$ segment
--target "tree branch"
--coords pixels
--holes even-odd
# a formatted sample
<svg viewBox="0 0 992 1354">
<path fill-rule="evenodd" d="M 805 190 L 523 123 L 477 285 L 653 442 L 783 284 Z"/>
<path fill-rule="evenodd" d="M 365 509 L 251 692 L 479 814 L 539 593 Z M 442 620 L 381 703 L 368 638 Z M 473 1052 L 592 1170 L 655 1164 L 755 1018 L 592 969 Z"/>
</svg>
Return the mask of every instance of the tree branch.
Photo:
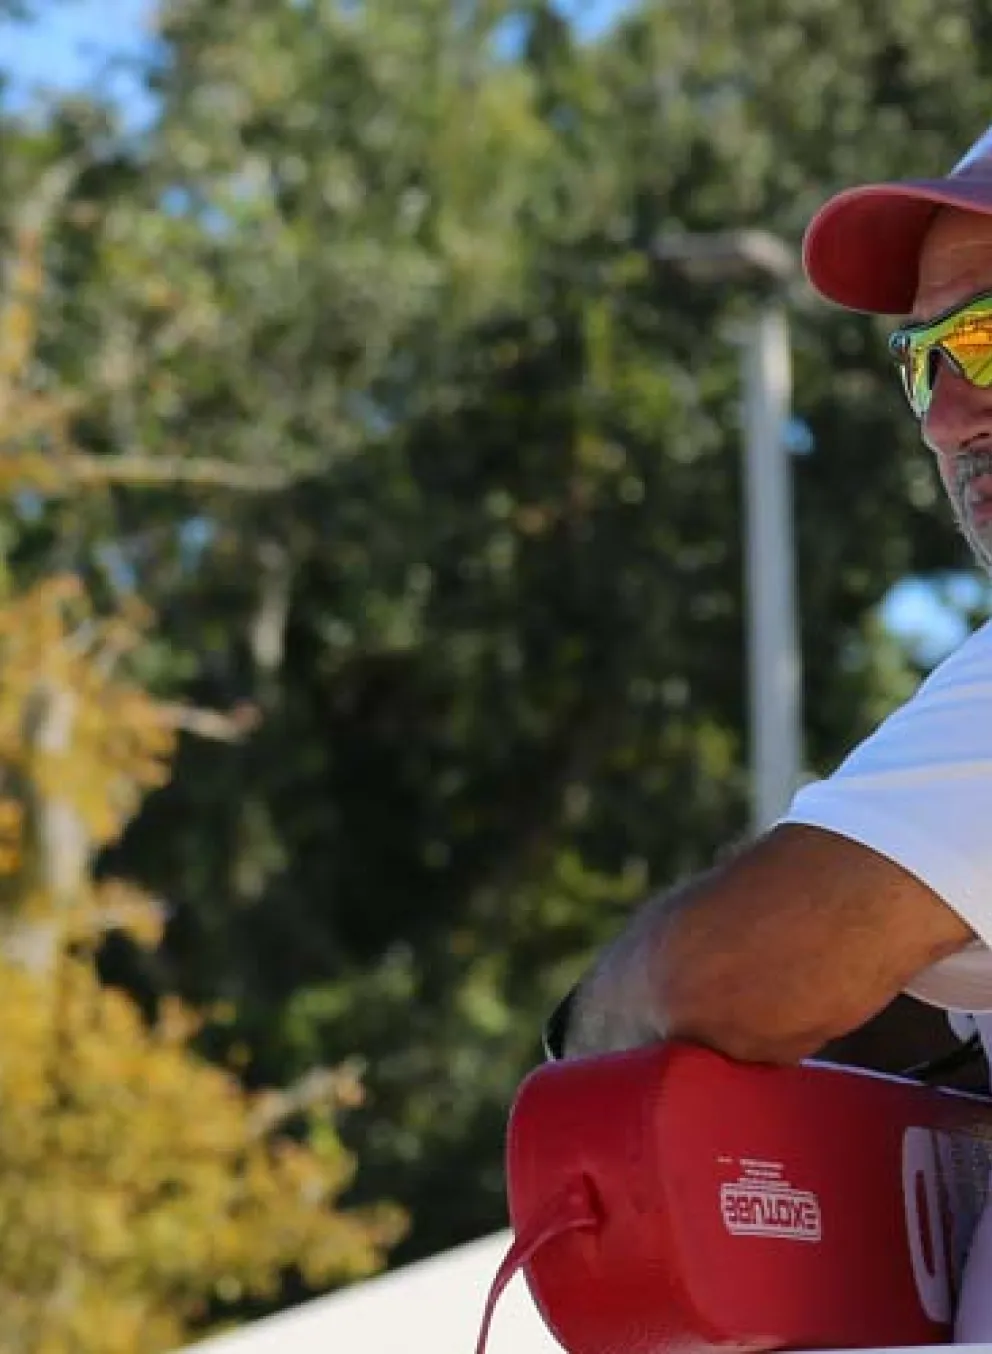
<svg viewBox="0 0 992 1354">
<path fill-rule="evenodd" d="M 237 706 L 229 713 L 172 702 L 159 703 L 158 709 L 170 727 L 206 739 L 233 744 L 241 741 L 261 723 L 261 714 L 257 707 L 250 703 L 243 703 Z"/>
<path fill-rule="evenodd" d="M 312 1109 L 343 1107 L 352 1108 L 361 1104 L 365 1095 L 359 1078 L 360 1066 L 355 1059 L 334 1068 L 318 1067 L 309 1071 L 288 1087 L 267 1092 L 257 1101 L 253 1116 L 252 1131 L 257 1138 L 265 1138 L 297 1115 Z"/>
<path fill-rule="evenodd" d="M 151 455 L 132 454 L 116 457 L 76 453 L 58 460 L 53 466 L 65 481 L 65 487 L 111 484 L 147 487 L 178 484 L 200 487 L 215 487 L 247 492 L 269 492 L 286 488 L 293 482 L 293 476 L 281 469 L 244 466 L 218 459 L 200 458 L 158 457 Z"/>
<path fill-rule="evenodd" d="M 248 493 L 266 493 L 280 491 L 292 485 L 297 478 L 284 470 L 272 467 L 245 466 L 215 458 L 192 458 L 134 454 L 101 456 L 69 451 L 49 456 L 12 447 L 0 458 L 0 488 L 17 490 L 33 489 L 42 494 L 52 495 L 67 494 L 81 488 L 116 485 L 138 488 L 156 488 L 179 485 L 200 488 L 217 488 Z M 0 451 L 4 440 L 0 435 Z"/>
</svg>

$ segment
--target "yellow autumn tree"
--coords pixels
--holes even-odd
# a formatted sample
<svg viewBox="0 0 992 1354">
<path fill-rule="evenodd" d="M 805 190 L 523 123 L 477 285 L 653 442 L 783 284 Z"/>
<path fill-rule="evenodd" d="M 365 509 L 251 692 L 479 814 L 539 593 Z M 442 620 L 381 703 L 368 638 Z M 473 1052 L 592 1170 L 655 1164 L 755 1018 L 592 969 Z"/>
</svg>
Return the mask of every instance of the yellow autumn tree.
<svg viewBox="0 0 992 1354">
<path fill-rule="evenodd" d="M 157 701 L 127 674 L 151 620 L 136 601 L 110 616 L 98 615 L 77 578 L 47 578 L 19 597 L 0 586 L 0 1348 L 7 1354 L 151 1354 L 176 1348 L 200 1325 L 212 1302 L 273 1293 L 287 1267 L 296 1266 L 311 1285 L 323 1285 L 374 1271 L 401 1225 L 391 1208 L 347 1212 L 335 1204 L 353 1169 L 333 1129 L 333 1110 L 361 1093 L 345 1069 L 315 1071 L 304 1087 L 249 1096 L 233 1075 L 194 1052 L 195 1018 L 177 1002 L 166 1002 L 151 1025 L 126 995 L 100 984 L 94 956 L 106 930 L 121 927 L 150 947 L 158 942 L 161 912 L 155 901 L 124 882 L 95 882 L 91 865 L 98 850 L 116 839 L 146 793 L 167 782 L 176 729 L 205 716 Z M 38 398 L 23 380 L 33 340 L 32 310 L 40 282 L 38 232 L 24 231 L 0 301 L 0 447 L 7 486 L 27 482 L 54 490 L 85 461 L 59 440 L 65 413 L 56 398 Z M 312 1115 L 316 1129 L 300 1142 L 284 1132 L 289 1116 Z"/>
</svg>

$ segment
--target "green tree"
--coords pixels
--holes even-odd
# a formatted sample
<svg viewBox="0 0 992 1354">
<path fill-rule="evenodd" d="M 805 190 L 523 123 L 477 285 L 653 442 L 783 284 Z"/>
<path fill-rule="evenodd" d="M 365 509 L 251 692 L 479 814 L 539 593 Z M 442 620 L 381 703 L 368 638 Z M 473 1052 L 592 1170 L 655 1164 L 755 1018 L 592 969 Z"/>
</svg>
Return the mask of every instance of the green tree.
<svg viewBox="0 0 992 1354">
<path fill-rule="evenodd" d="M 115 939 L 102 953 L 103 972 L 147 999 L 172 990 L 231 1014 L 205 1024 L 199 1046 L 218 1058 L 243 1048 L 247 1083 L 289 1080 L 312 1062 L 364 1057 L 369 1098 L 341 1127 L 362 1153 L 355 1197 L 400 1197 L 414 1212 L 407 1257 L 496 1225 L 502 1218 L 501 1136 L 512 1085 L 536 1053 L 539 1018 L 638 896 L 702 865 L 747 823 L 737 355 L 725 336 L 755 299 L 661 270 L 652 249 L 659 232 L 764 225 L 796 243 L 809 212 L 831 188 L 858 178 L 945 169 L 977 132 L 992 41 L 979 5 L 955 0 L 935 20 L 920 0 L 887 10 L 850 1 L 709 0 L 636 6 L 594 42 L 581 42 L 552 6 L 369 0 L 365 3 L 164 3 L 150 82 L 160 113 L 144 133 L 127 136 L 92 113 L 62 109 L 42 133 L 18 128 L 4 183 L 35 184 L 45 167 L 81 157 L 49 238 L 49 283 L 40 325 L 40 367 L 74 392 L 69 429 L 102 488 L 81 498 L 35 483 L 36 518 L 10 513 L 11 569 L 24 578 L 70 553 L 99 592 L 128 581 L 161 615 L 161 642 L 143 651 L 143 676 L 160 695 L 231 713 L 251 706 L 263 716 L 248 738 L 219 744 L 182 740 L 173 781 L 152 797 L 103 864 L 168 898 L 174 910 L 163 947 L 150 956 Z M 963 561 L 885 360 L 878 325 L 799 297 L 794 314 L 797 404 L 817 451 L 795 465 L 810 764 L 823 771 L 910 686 L 915 665 L 878 626 L 877 602 L 906 571 L 937 572 Z"/>
<path fill-rule="evenodd" d="M 403 1228 L 396 1208 L 346 1209 L 339 1204 L 354 1168 L 333 1127 L 336 1113 L 362 1097 L 353 1068 L 311 1069 L 289 1088 L 246 1091 L 234 1070 L 211 1065 L 194 1049 L 199 1020 L 181 1001 L 162 991 L 147 1011 L 100 979 L 98 955 L 108 933 L 155 952 L 165 920 L 164 906 L 137 886 L 93 871 L 98 854 L 119 837 L 147 793 L 165 785 L 178 731 L 237 737 L 249 726 L 211 710 L 155 699 L 137 680 L 150 620 L 134 593 L 105 614 L 95 608 L 78 575 L 52 573 L 18 594 L 7 562 L 0 597 L 0 967 L 8 1043 L 0 1074 L 5 1113 L 0 1142 L 0 1341 L 5 1349 L 64 1354 L 170 1349 L 249 1299 L 271 1300 L 291 1272 L 313 1287 L 372 1273 Z M 36 376 L 47 220 L 73 174 L 61 164 L 39 183 L 14 228 L 0 298 L 0 437 L 5 485 L 14 502 L 28 494 L 59 501 L 80 486 L 145 483 L 204 473 L 204 464 L 185 460 L 181 470 L 139 456 L 99 457 L 76 448 L 69 433 L 77 406 L 71 392 Z"/>
<path fill-rule="evenodd" d="M 371 1273 L 400 1229 L 396 1210 L 345 1211 L 336 1205 L 353 1165 L 327 1124 L 327 1109 L 356 1100 L 360 1088 L 346 1069 L 309 1080 L 307 1098 L 277 1092 L 247 1096 L 233 1073 L 205 1063 L 191 1048 L 197 1021 L 177 1000 L 163 999 L 151 1024 L 127 995 L 101 985 L 93 958 L 108 929 L 154 947 L 161 937 L 161 908 L 136 888 L 113 880 L 93 881 L 88 866 L 94 852 L 117 836 L 145 792 L 167 779 L 172 716 L 119 671 L 140 635 L 133 617 L 96 618 L 74 579 L 55 578 L 0 607 L 0 755 L 4 793 L 0 805 L 0 997 L 7 1037 L 0 1081 L 5 1110 L 0 1138 L 0 1338 L 5 1349 L 64 1354 L 172 1349 L 234 1301 L 276 1292 L 289 1266 L 314 1286 Z M 288 1120 L 319 1111 L 319 1129 L 305 1146 L 283 1131 Z"/>
<path fill-rule="evenodd" d="M 721 335 L 748 300 L 660 272 L 650 250 L 659 231 L 764 223 L 794 240 L 814 201 L 846 175 L 898 172 L 912 157 L 888 156 L 872 116 L 888 96 L 912 128 L 939 72 L 981 62 L 961 21 L 914 48 L 909 20 L 862 17 L 823 39 L 822 103 L 787 73 L 826 12 L 712 4 L 703 11 L 647 7 L 590 47 L 540 6 L 521 16 L 511 49 L 443 6 L 312 11 L 245 8 L 240 38 L 214 10 L 187 8 L 169 35 L 176 58 L 163 81 L 163 166 L 182 183 L 184 230 L 226 222 L 211 246 L 239 278 L 223 308 L 254 341 L 230 376 L 255 392 L 277 371 L 280 397 L 302 411 L 314 382 L 356 381 L 354 440 L 339 454 L 340 403 L 323 427 L 308 421 L 294 450 L 307 482 L 273 502 L 234 505 L 242 542 L 265 537 L 283 603 L 278 665 L 228 667 L 219 684 L 265 680 L 270 716 L 247 755 L 211 761 L 191 747 L 184 772 L 130 836 L 131 857 L 180 894 L 181 865 L 154 849 L 173 823 L 209 822 L 215 845 L 180 830 L 203 882 L 172 935 L 177 971 L 199 996 L 221 989 L 241 1012 L 232 1037 L 248 1037 L 255 1075 L 358 1045 L 370 1060 L 371 1100 L 350 1127 L 366 1148 L 361 1189 L 388 1188 L 413 1206 L 412 1255 L 497 1223 L 503 1200 L 499 1148 L 508 1091 L 536 1049 L 538 1016 L 636 895 L 700 866 L 746 822 L 736 356 Z M 798 402 L 820 452 L 796 468 L 812 765 L 825 767 L 901 693 L 913 674 L 871 620 L 878 598 L 901 573 L 958 559 L 871 323 L 808 305 L 796 315 Z M 256 593 L 230 579 L 239 550 L 229 540 L 196 583 L 198 599 L 249 629 Z M 412 257 L 404 202 L 412 184 L 431 205 L 413 232 L 414 255 L 436 280 L 402 311 Z M 974 97 L 967 93 L 926 152 L 947 163 L 973 132 Z M 354 227 L 365 249 L 380 250 L 374 306 L 360 313 L 347 300 L 362 271 Z M 269 258 L 289 248 L 300 280 L 292 294 L 251 248 L 263 212 Z M 327 341 L 353 313 L 365 338 L 361 371 Z M 281 329 L 257 325 L 259 286 L 294 297 Z M 214 186 L 248 163 L 256 168 L 239 218 Z M 326 164 L 356 189 L 352 217 L 320 195 Z M 449 245 L 459 220 L 479 244 L 468 276 Z M 513 137 L 488 139 L 485 108 L 516 109 Z M 891 50 L 906 41 L 902 92 L 887 96 Z M 262 411 L 231 426 L 238 446 L 251 446 Z M 823 135 L 818 106 L 858 141 Z M 289 192 L 278 166 L 292 164 L 302 176 Z M 452 32 L 473 78 L 449 57 Z M 330 156 L 344 142 L 349 172 Z M 201 381 L 211 354 L 196 347 Z M 445 157 L 453 124 L 460 154 Z M 307 748 L 292 765 L 279 752 Z"/>
</svg>

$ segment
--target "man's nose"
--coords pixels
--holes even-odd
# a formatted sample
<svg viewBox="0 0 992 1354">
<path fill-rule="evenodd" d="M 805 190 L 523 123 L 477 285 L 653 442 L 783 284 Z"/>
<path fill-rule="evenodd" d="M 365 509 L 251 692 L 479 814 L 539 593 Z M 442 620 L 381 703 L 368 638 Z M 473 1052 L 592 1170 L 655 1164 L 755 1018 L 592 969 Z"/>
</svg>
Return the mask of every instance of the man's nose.
<svg viewBox="0 0 992 1354">
<path fill-rule="evenodd" d="M 992 389 L 981 389 L 963 377 L 942 359 L 935 383 L 930 406 L 924 418 L 922 429 L 924 440 L 937 453 L 955 454 L 974 440 L 992 438 Z"/>
</svg>

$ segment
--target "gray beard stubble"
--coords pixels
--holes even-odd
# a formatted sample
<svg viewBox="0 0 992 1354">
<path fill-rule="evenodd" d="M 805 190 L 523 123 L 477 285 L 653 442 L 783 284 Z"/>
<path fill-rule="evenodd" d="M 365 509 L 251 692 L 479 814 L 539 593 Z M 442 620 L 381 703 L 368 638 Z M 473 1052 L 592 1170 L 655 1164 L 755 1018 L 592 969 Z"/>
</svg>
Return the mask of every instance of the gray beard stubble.
<svg viewBox="0 0 992 1354">
<path fill-rule="evenodd" d="M 992 448 L 982 448 L 959 458 L 955 468 L 953 483 L 948 488 L 948 494 L 957 524 L 979 566 L 992 577 L 992 521 L 984 529 L 976 529 L 969 520 L 966 504 L 967 487 L 973 479 L 980 475 L 992 473 Z"/>
</svg>

